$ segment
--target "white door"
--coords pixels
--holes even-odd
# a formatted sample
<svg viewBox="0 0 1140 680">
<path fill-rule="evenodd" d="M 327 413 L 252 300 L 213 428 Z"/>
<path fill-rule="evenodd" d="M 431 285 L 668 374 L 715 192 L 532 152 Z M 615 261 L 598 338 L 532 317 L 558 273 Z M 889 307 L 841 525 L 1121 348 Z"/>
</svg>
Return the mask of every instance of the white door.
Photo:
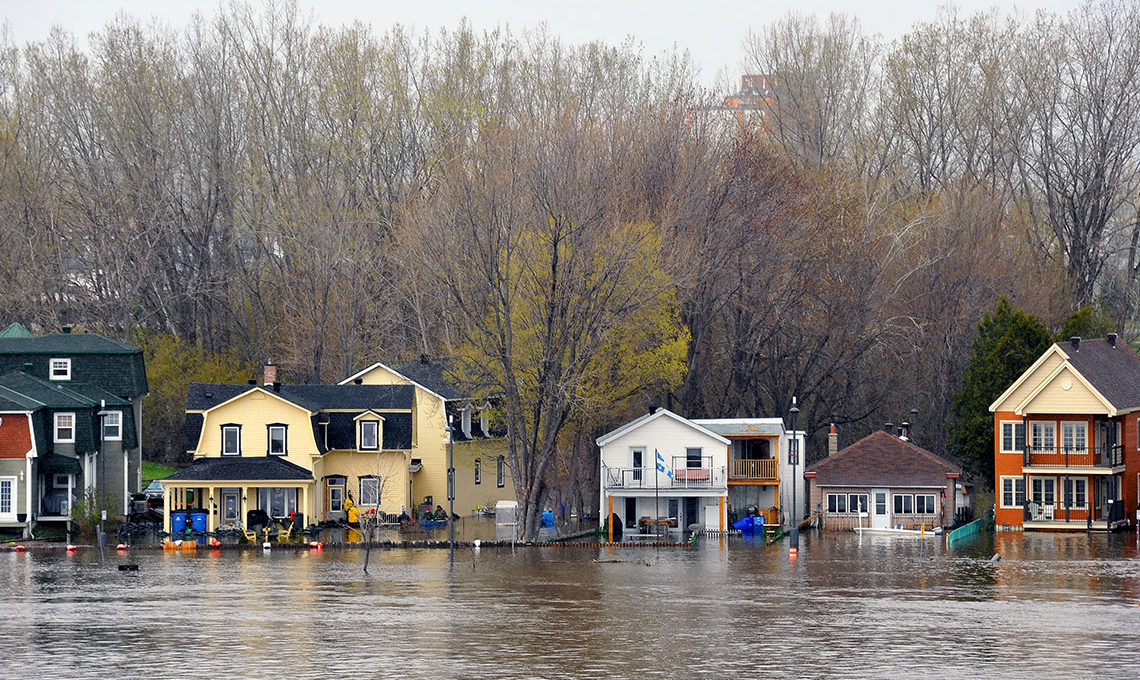
<svg viewBox="0 0 1140 680">
<path fill-rule="evenodd" d="M 889 504 L 888 506 L 889 493 L 889 489 L 872 489 L 872 496 L 871 521 L 871 528 L 880 528 L 884 529 L 890 526 Z"/>
</svg>

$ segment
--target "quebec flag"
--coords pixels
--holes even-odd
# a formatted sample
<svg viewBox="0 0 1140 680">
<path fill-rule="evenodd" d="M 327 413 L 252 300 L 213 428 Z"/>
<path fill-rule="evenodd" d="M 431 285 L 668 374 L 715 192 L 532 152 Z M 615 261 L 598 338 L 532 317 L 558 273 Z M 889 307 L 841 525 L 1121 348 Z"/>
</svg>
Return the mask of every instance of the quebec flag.
<svg viewBox="0 0 1140 680">
<path fill-rule="evenodd" d="M 661 452 L 655 450 L 657 460 L 656 465 L 657 471 L 664 473 L 668 478 L 672 480 L 674 475 L 672 469 L 668 467 L 664 458 L 660 453 Z"/>
</svg>

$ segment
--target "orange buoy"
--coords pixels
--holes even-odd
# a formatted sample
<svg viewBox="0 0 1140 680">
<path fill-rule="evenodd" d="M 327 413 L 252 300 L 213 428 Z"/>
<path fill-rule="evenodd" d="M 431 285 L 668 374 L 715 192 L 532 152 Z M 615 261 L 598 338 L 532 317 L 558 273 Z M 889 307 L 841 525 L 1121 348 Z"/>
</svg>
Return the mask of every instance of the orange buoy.
<svg viewBox="0 0 1140 680">
<path fill-rule="evenodd" d="M 26 550 L 26 547 L 23 545 L 16 545 L 15 548 L 16 551 L 20 551 L 21 552 Z"/>
<path fill-rule="evenodd" d="M 68 544 L 66 547 L 66 551 L 69 552 L 76 552 L 78 548 L 77 547 L 77 546 L 72 544 Z"/>
<path fill-rule="evenodd" d="M 122 551 L 128 549 L 128 545 L 123 543 L 119 543 L 116 547 L 117 550 Z"/>
<path fill-rule="evenodd" d="M 209 545 L 213 547 L 219 547 L 222 545 L 221 541 L 217 538 L 216 537 L 212 537 L 209 542 Z"/>
<path fill-rule="evenodd" d="M 323 544 L 317 541 L 312 541 L 309 543 L 309 547 L 316 550 L 323 550 Z"/>
</svg>

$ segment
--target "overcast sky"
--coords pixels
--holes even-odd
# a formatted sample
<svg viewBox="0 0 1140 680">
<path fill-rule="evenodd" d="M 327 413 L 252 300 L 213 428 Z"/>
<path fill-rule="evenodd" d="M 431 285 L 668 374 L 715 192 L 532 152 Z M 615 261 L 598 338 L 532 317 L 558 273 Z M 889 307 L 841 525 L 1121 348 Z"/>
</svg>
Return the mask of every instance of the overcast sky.
<svg viewBox="0 0 1140 680">
<path fill-rule="evenodd" d="M 822 17 L 834 11 L 857 15 L 866 31 L 894 40 L 916 22 L 934 19 L 939 3 L 922 0 L 888 0 L 855 2 L 840 0 L 687 0 L 591 0 L 554 2 L 535 0 L 330 0 L 298 0 L 298 6 L 324 24 L 338 25 L 359 19 L 372 26 L 378 34 L 396 22 L 422 30 L 456 26 L 465 16 L 477 30 L 508 24 L 515 32 L 544 23 L 567 42 L 580 43 L 596 39 L 615 44 L 630 36 L 649 55 L 676 47 L 689 50 L 708 84 L 724 69 L 733 82 L 741 71 L 742 44 L 750 28 L 758 28 L 792 10 Z M 0 0 L 2 15 L 16 44 L 43 39 L 54 23 L 81 37 L 103 26 L 120 11 L 148 20 L 154 18 L 178 28 L 195 12 L 212 15 L 218 6 L 217 0 Z M 1045 9 L 1064 14 L 1079 4 L 1076 0 L 959 0 L 953 4 L 966 14 L 993 7 L 1005 12 Z"/>
</svg>

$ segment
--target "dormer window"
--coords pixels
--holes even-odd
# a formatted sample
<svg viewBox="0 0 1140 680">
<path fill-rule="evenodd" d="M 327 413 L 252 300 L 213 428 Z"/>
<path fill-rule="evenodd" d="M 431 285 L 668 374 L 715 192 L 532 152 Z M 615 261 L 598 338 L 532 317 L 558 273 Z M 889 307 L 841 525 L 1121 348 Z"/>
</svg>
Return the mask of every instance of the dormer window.
<svg viewBox="0 0 1140 680">
<path fill-rule="evenodd" d="M 52 381 L 69 381 L 71 378 L 71 360 L 68 358 L 52 358 L 49 363 L 49 376 Z"/>
<path fill-rule="evenodd" d="M 490 437 L 489 418 L 489 414 L 491 407 L 490 403 L 488 402 L 482 405 L 479 415 L 480 427 L 483 437 Z"/>
<path fill-rule="evenodd" d="M 240 456 L 240 425 L 224 425 L 221 427 L 222 433 L 222 441 L 221 454 L 224 455 Z"/>
<path fill-rule="evenodd" d="M 359 446 L 360 450 L 379 450 L 379 422 L 374 420 L 362 420 L 360 423 Z"/>
<path fill-rule="evenodd" d="M 472 409 L 470 405 L 467 405 L 461 411 L 461 426 L 463 434 L 466 439 L 471 439 Z"/>
<path fill-rule="evenodd" d="M 287 426 L 283 424 L 272 424 L 267 426 L 268 450 L 268 455 L 287 455 Z"/>
<path fill-rule="evenodd" d="M 119 411 L 109 411 L 103 417 L 103 439 L 106 441 L 117 441 L 122 439 L 122 413 Z"/>
</svg>

